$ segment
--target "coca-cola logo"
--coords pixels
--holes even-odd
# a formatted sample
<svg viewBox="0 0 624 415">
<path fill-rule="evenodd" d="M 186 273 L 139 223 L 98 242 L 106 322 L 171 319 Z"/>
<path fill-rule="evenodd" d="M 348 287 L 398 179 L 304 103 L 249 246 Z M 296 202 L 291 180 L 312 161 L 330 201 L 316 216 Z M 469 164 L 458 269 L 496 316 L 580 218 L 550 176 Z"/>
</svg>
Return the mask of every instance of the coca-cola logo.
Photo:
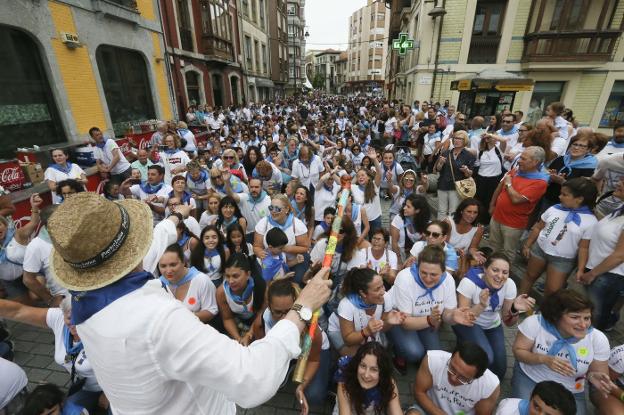
<svg viewBox="0 0 624 415">
<path fill-rule="evenodd" d="M 12 167 L 4 167 L 0 173 L 0 184 L 6 189 L 10 191 L 18 190 L 24 187 L 25 178 L 23 172 L 19 166 L 14 166 Z"/>
</svg>

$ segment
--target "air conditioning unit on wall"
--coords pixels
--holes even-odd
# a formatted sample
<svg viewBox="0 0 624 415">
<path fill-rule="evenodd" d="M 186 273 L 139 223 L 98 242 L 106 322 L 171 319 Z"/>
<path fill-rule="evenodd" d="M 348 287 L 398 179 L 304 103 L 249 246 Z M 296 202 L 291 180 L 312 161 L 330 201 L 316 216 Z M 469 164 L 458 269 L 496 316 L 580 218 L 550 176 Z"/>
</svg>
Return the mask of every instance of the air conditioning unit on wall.
<svg viewBox="0 0 624 415">
<path fill-rule="evenodd" d="M 76 34 L 64 32 L 60 33 L 62 43 L 63 43 L 68 47 L 73 49 L 82 46 Z"/>
</svg>

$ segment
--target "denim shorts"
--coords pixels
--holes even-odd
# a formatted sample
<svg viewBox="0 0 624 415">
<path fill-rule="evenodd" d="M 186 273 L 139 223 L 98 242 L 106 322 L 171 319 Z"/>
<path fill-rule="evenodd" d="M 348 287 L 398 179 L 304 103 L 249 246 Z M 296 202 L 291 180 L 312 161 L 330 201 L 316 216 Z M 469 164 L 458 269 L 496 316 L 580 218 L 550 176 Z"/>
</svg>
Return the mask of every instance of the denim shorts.
<svg viewBox="0 0 624 415">
<path fill-rule="evenodd" d="M 576 266 L 576 258 L 567 258 L 554 256 L 546 253 L 542 249 L 536 241 L 532 246 L 530 251 L 532 255 L 546 262 L 550 265 L 554 267 L 558 271 L 565 274 L 569 274 Z"/>
</svg>

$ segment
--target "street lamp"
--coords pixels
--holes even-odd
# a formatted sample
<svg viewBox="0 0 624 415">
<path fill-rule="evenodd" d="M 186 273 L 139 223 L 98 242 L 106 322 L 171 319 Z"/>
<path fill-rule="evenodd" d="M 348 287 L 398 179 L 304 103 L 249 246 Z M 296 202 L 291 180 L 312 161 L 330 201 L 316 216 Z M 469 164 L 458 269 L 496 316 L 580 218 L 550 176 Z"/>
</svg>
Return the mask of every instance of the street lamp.
<svg viewBox="0 0 624 415">
<path fill-rule="evenodd" d="M 430 16 L 434 19 L 444 16 L 447 12 L 444 6 L 438 6 L 437 1 L 438 0 L 434 0 L 434 8 L 427 14 Z"/>
</svg>

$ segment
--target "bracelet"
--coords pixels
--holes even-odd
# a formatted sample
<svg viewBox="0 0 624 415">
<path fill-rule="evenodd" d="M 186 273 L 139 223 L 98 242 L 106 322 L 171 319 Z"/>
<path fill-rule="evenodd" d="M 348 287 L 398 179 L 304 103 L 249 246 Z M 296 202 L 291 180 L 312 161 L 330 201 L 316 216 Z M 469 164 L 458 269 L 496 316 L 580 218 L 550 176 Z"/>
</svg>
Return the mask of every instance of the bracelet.
<svg viewBox="0 0 624 415">
<path fill-rule="evenodd" d="M 31 213 L 36 213 L 36 214 L 40 213 L 40 210 L 38 209 L 31 209 Z"/>
</svg>

